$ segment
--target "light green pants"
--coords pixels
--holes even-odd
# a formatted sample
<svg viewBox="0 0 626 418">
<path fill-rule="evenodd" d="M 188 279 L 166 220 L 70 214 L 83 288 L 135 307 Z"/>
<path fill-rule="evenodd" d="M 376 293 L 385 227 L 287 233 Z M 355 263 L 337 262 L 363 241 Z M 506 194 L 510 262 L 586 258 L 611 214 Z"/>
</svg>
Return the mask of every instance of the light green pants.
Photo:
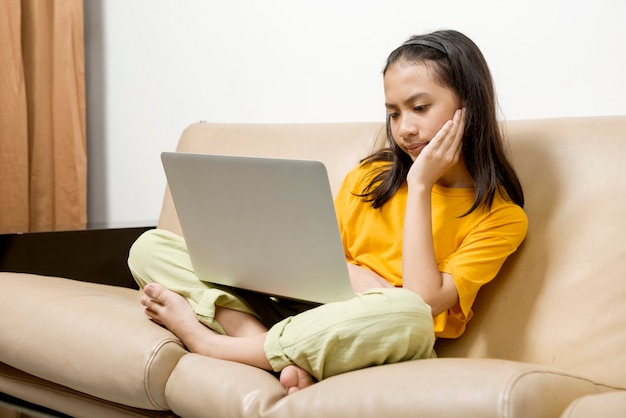
<svg viewBox="0 0 626 418">
<path fill-rule="evenodd" d="M 152 282 L 157 282 L 186 298 L 194 310 L 199 321 L 217 332 L 226 334 L 215 318 L 215 310 L 218 306 L 252 314 L 259 318 L 269 329 L 264 348 L 267 358 L 276 372 L 291 364 L 301 367 L 318 380 L 349 371 L 371 366 L 410 360 L 435 357 L 434 346 L 435 339 L 430 308 L 417 294 L 404 289 L 376 289 L 357 295 L 348 301 L 331 303 L 323 305 L 310 305 L 275 299 L 257 293 L 230 289 L 200 281 L 194 273 L 183 238 L 168 231 L 158 229 L 149 231 L 140 236 L 131 248 L 128 262 L 130 270 L 140 287 Z"/>
</svg>

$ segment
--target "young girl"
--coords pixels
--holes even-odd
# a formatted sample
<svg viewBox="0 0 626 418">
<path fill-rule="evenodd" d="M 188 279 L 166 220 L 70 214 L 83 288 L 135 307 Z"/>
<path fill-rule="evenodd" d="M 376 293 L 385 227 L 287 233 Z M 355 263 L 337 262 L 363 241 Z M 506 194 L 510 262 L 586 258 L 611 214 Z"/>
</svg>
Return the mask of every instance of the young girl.
<svg viewBox="0 0 626 418">
<path fill-rule="evenodd" d="M 351 300 L 313 307 L 243 291 L 236 292 L 201 282 L 193 273 L 183 238 L 162 229 L 144 233 L 130 249 L 129 267 L 145 294 L 141 300 L 149 317 L 177 335 L 190 351 L 212 357 L 240 362 L 280 373 L 280 381 L 290 394 L 329 376 L 374 365 L 434 357 L 435 337 L 455 338 L 461 335 L 472 315 L 471 308 L 479 288 L 494 278 L 507 257 L 516 250 L 526 236 L 527 220 L 522 208 L 524 199 L 519 180 L 506 157 L 496 118 L 495 94 L 489 69 L 478 47 L 463 34 L 453 31 L 441 31 L 411 38 L 390 54 L 383 72 L 387 119 L 388 147 L 368 157 L 348 174 L 334 201 L 355 297 Z"/>
</svg>

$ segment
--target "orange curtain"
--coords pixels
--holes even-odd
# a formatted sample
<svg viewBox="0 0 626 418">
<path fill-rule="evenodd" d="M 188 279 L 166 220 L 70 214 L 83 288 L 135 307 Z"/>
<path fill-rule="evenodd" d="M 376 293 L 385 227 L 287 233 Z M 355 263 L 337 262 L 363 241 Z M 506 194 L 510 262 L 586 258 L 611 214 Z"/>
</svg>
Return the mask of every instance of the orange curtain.
<svg viewBox="0 0 626 418">
<path fill-rule="evenodd" d="M 1 0 L 0 5 L 0 233 L 85 228 L 86 222 L 87 153 L 86 142 L 83 22 L 83 0 Z"/>
</svg>

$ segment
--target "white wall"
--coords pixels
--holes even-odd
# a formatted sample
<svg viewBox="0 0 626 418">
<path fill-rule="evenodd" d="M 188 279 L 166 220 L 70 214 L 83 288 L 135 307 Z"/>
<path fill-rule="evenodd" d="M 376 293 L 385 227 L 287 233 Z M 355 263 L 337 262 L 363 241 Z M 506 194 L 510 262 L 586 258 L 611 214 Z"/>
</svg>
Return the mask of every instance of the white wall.
<svg viewBox="0 0 626 418">
<path fill-rule="evenodd" d="M 85 2 L 85 29 L 87 56 L 89 171 L 89 219 L 95 223 L 143 223 L 157 219 L 165 183 L 159 159 L 160 151 L 173 150 L 184 126 L 199 120 L 222 122 L 311 122 L 382 121 L 384 116 L 381 70 L 388 53 L 412 34 L 450 27 L 468 34 L 482 49 L 492 69 L 505 119 L 514 119 L 613 114 L 626 114 L 626 24 L 626 1 L 622 0 L 540 0 L 513 1 L 491 0 L 474 1 L 364 0 L 235 0 L 221 1 L 199 0 L 90 0 Z"/>
</svg>

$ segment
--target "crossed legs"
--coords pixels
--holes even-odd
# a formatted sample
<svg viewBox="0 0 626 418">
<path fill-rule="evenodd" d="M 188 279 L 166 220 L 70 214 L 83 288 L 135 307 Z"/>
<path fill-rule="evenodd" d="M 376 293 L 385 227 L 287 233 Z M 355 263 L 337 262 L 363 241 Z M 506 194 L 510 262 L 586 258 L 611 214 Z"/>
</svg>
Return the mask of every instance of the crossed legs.
<svg viewBox="0 0 626 418">
<path fill-rule="evenodd" d="M 221 335 L 199 322 L 194 311 L 185 298 L 157 283 L 149 283 L 144 288 L 144 294 L 141 299 L 141 304 L 145 306 L 145 312 L 153 321 L 164 326 L 177 336 L 190 351 L 196 353 L 220 359 L 234 361 L 271 371 L 273 370 L 265 354 L 264 347 L 267 330 L 256 317 L 247 313 L 220 307 L 216 309 L 215 318 L 222 326 L 227 335 Z M 280 381 L 289 394 L 315 383 L 313 379 L 304 369 L 294 365 L 288 365 L 280 372 Z"/>
<path fill-rule="evenodd" d="M 320 380 L 344 372 L 371 366 L 436 356 L 433 349 L 435 339 L 431 310 L 416 293 L 401 289 L 374 289 L 343 302 L 327 304 L 302 310 L 289 308 L 289 312 L 274 312 L 274 305 L 266 312 L 262 303 L 251 306 L 247 300 L 235 294 L 200 281 L 194 273 L 183 238 L 165 230 L 152 230 L 143 234 L 131 247 L 128 264 L 133 276 L 144 292 L 141 302 L 145 307 L 146 314 L 154 321 L 167 327 L 193 352 L 220 359 L 229 360 L 280 372 L 280 381 L 289 394 Z M 273 324 L 269 330 L 260 320 Z M 285 319 L 276 319 L 274 313 Z"/>
</svg>

